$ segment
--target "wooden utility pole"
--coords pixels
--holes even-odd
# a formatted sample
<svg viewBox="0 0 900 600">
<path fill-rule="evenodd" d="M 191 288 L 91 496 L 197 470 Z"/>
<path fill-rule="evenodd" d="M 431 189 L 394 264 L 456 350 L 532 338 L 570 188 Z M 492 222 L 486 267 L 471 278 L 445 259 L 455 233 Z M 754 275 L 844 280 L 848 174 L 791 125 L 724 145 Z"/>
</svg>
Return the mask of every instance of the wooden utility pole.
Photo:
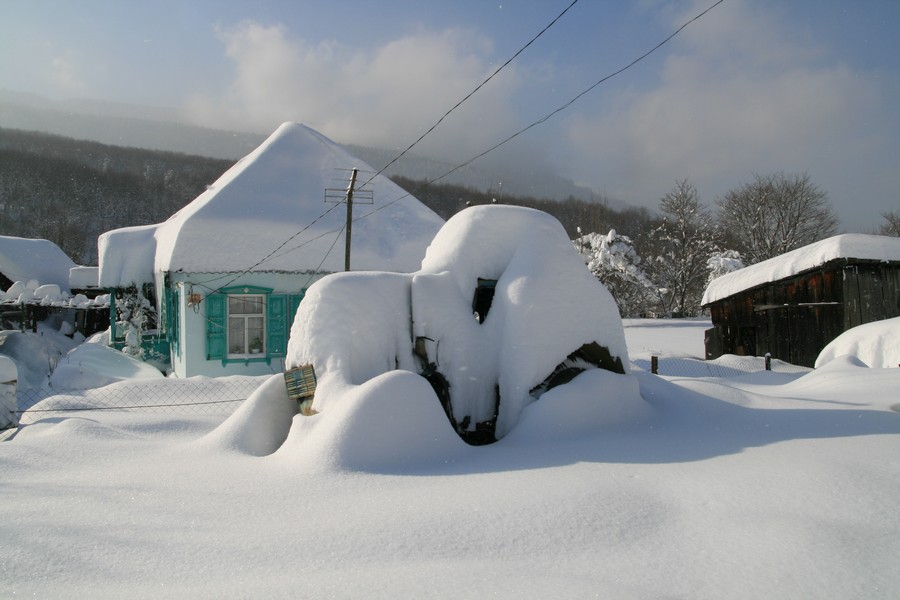
<svg viewBox="0 0 900 600">
<path fill-rule="evenodd" d="M 359 169 L 354 167 L 351 171 L 351 177 L 349 183 L 345 188 L 325 188 L 325 202 L 346 202 L 347 206 L 345 230 L 345 272 L 350 270 L 353 211 L 353 204 L 372 204 L 374 200 L 374 191 L 364 183 L 360 189 L 356 189 Z"/>
<path fill-rule="evenodd" d="M 349 185 L 347 189 L 346 202 L 347 206 L 346 225 L 345 250 L 345 271 L 350 271 L 351 242 L 352 228 L 352 206 L 354 189 L 358 173 L 358 168 L 353 168 Z"/>
</svg>

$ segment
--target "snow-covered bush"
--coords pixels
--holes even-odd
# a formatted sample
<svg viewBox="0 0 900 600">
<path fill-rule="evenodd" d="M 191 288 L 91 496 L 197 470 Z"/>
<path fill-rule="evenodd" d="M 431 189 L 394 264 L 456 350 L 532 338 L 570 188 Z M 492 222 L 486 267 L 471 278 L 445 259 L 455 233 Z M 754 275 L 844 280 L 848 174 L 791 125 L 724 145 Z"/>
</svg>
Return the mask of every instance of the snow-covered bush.
<svg viewBox="0 0 900 600">
<path fill-rule="evenodd" d="M 614 228 L 606 234 L 589 233 L 578 238 L 573 242 L 591 273 L 605 285 L 615 300 L 622 317 L 635 317 L 644 315 L 649 312 L 657 305 L 659 291 L 646 275 L 641 267 L 641 258 L 635 250 L 632 240 L 627 236 L 618 234 Z"/>
<path fill-rule="evenodd" d="M 733 250 L 715 251 L 707 261 L 707 267 L 709 271 L 709 275 L 707 283 L 725 274 L 744 268 L 744 264 L 739 253 Z"/>
<path fill-rule="evenodd" d="M 139 358 L 144 358 L 144 351 L 142 347 L 143 336 L 146 331 L 155 327 L 156 319 L 156 310 L 153 304 L 144 295 L 140 287 L 133 285 L 117 292 L 116 305 L 117 318 L 116 323 L 117 328 L 124 336 L 125 345 L 122 351 L 127 355 Z"/>
</svg>

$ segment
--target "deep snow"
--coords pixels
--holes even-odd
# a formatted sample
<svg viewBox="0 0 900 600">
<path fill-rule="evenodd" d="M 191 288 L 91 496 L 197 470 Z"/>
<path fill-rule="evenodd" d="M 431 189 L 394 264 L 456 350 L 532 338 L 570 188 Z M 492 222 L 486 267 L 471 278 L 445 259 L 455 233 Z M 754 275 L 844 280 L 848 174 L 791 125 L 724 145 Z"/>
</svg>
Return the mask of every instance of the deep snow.
<svg viewBox="0 0 900 600">
<path fill-rule="evenodd" d="M 621 371 L 627 371 L 628 355 L 618 311 L 611 295 L 589 272 L 558 221 L 544 212 L 513 206 L 477 206 L 459 212 L 444 225 L 429 246 L 420 270 L 412 274 L 355 272 L 332 275 L 315 283 L 308 291 L 294 321 L 286 361 L 287 367 L 313 364 L 319 381 L 312 409 L 322 412 L 351 395 L 364 404 L 371 402 L 360 387 L 396 368 L 418 374 L 428 364 L 446 379 L 455 423 L 469 422 L 468 431 L 496 416 L 496 433 L 499 438 L 514 428 L 523 409 L 535 400 L 532 391 L 574 352 L 585 344 L 596 343 L 606 349 Z M 474 317 L 473 299 L 480 279 L 492 280 L 490 310 L 482 309 L 482 323 Z M 402 386 L 391 395 L 398 397 L 416 392 L 416 387 L 403 377 L 383 377 L 375 388 Z M 415 405 L 438 406 L 436 393 L 427 385 L 405 401 Z M 425 351 L 414 357 L 414 345 Z"/>
<path fill-rule="evenodd" d="M 406 401 L 427 385 L 414 375 L 392 372 L 367 382 L 368 406 L 346 397 L 330 420 L 294 416 L 277 377 L 269 379 L 225 424 L 176 414 L 97 412 L 43 418 L 0 446 L 0 464 L 4 534 L 0 540 L 4 593 L 10 596 L 120 598 L 472 597 L 745 598 L 896 598 L 900 590 L 900 515 L 900 415 L 889 408 L 899 402 L 900 370 L 871 368 L 843 356 L 808 374 L 758 373 L 726 378 L 656 377 L 636 368 L 627 376 L 592 370 L 526 408 L 518 426 L 496 445 L 475 448 L 461 443 L 450 431 L 439 408 Z M 701 355 L 704 321 L 625 321 L 630 357 Z M 293 429 L 285 444 L 269 455 L 285 424 Z"/>
</svg>

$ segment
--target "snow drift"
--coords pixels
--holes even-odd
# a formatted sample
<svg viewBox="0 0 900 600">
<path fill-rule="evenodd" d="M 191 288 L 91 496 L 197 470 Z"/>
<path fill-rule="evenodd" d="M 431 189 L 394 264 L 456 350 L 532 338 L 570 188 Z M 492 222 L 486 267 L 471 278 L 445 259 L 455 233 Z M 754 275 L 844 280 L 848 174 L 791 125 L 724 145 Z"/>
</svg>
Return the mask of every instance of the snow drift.
<svg viewBox="0 0 900 600">
<path fill-rule="evenodd" d="M 577 372 L 598 365 L 624 375 L 629 361 L 622 324 L 612 296 L 587 270 L 559 222 L 545 213 L 521 207 L 484 206 L 467 209 L 448 221 L 430 245 L 420 271 L 411 275 L 386 273 L 348 273 L 332 275 L 311 286 L 295 317 L 286 363 L 287 368 L 312 364 L 319 379 L 312 409 L 326 415 L 352 393 L 361 404 L 368 400 L 358 387 L 395 369 L 426 375 L 432 386 L 402 384 L 420 405 L 443 406 L 461 436 L 487 426 L 498 439 L 514 428 L 523 409 L 554 383 L 564 383 Z"/>
</svg>

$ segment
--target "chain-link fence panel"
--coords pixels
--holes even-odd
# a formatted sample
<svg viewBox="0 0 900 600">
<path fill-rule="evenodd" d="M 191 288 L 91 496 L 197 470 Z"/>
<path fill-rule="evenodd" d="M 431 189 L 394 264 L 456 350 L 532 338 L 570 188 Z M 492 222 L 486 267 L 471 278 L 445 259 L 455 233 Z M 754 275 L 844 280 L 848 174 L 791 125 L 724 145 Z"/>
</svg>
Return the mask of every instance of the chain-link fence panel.
<svg viewBox="0 0 900 600">
<path fill-rule="evenodd" d="M 47 417 L 61 414 L 88 411 L 132 411 L 176 414 L 183 417 L 192 415 L 227 417 L 236 409 L 238 405 L 257 389 L 267 377 L 232 376 L 220 378 L 201 378 L 185 379 L 169 378 L 156 380 L 124 381 L 98 388 L 82 390 L 21 390 L 18 394 L 19 424 L 26 425 Z"/>
</svg>

